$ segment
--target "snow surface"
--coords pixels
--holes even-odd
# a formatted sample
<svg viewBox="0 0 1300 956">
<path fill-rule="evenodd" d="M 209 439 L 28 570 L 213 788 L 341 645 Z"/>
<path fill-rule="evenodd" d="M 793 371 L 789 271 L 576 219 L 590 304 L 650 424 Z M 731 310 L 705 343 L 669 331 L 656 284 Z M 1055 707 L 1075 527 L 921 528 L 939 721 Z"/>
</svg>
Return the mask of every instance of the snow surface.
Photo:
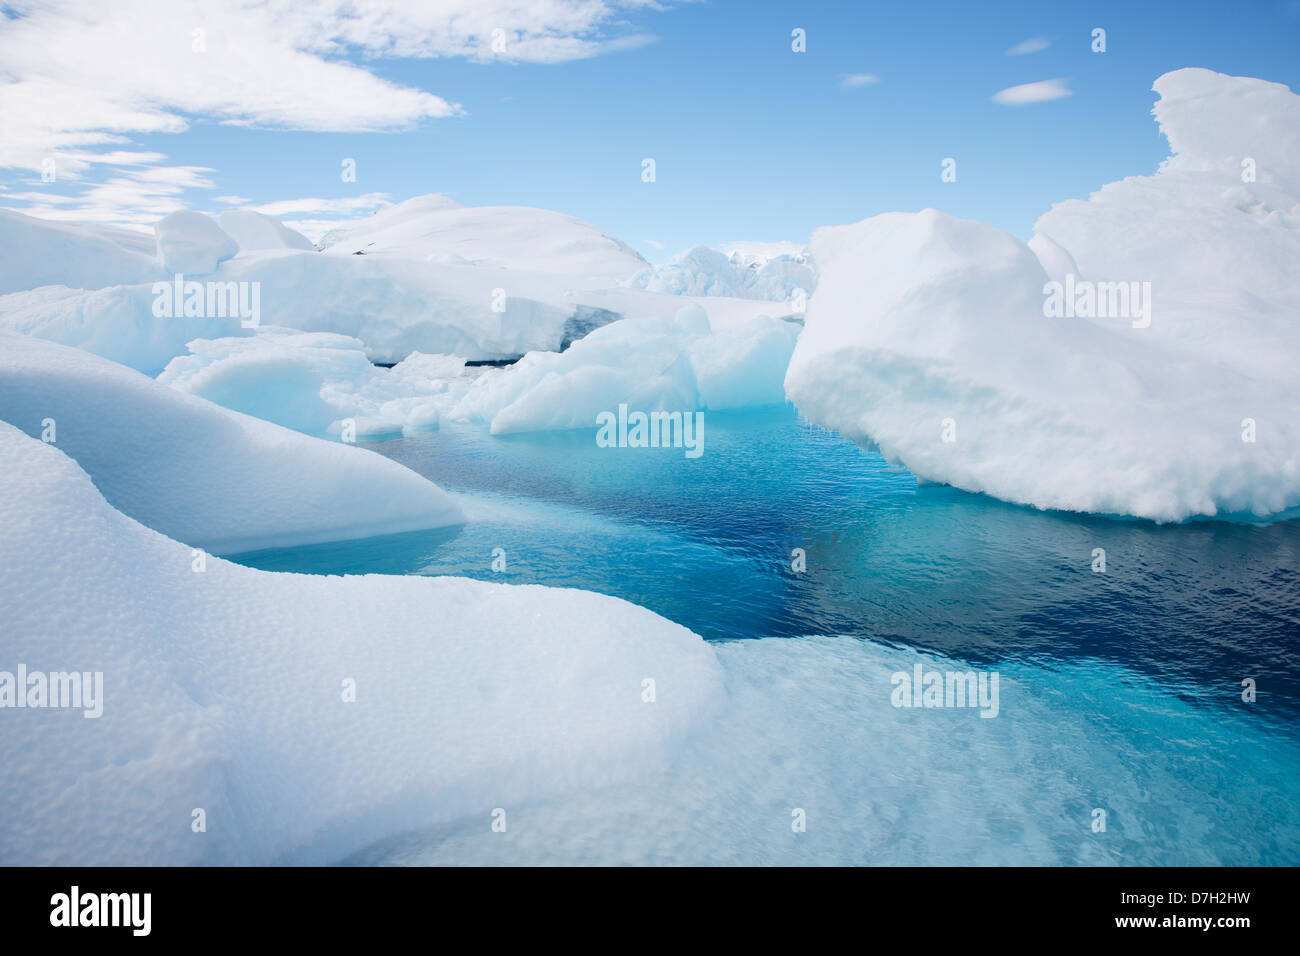
<svg viewBox="0 0 1300 956">
<path fill-rule="evenodd" d="M 905 465 L 919 477 L 1040 507 L 1178 521 L 1194 516 L 1280 516 L 1300 507 L 1300 404 L 1294 371 L 1300 363 L 1300 291 L 1293 282 L 1300 249 L 1300 183 L 1300 98 L 1276 83 L 1181 69 L 1158 79 L 1156 116 L 1177 153 L 1154 175 L 1111 183 L 1087 200 L 1062 202 L 1041 218 L 1031 247 L 996 229 L 935 212 L 884 214 L 855 225 L 818 229 L 811 244 L 821 277 L 786 378 L 786 392 L 806 416 Z M 1150 282 L 1151 317 L 1045 317 L 1046 282 L 1072 269 L 1085 282 Z M 1242 183 L 1243 157 L 1258 159 L 1258 183 Z M 1252 421 L 1257 440 L 1242 441 Z"/>
<path fill-rule="evenodd" d="M 78 289 L 98 289 L 109 285 L 138 283 L 160 278 L 162 271 L 154 257 L 154 240 L 149 236 L 110 227 L 85 224 L 64 224 L 37 219 L 11 210 L 0 209 L 0 247 L 4 253 L 0 261 L 0 294 L 50 285 L 66 286 Z"/>
<path fill-rule="evenodd" d="M 459 506 L 435 484 L 387 458 L 359 447 L 311 438 L 186 394 L 86 352 L 23 336 L 0 334 L 0 419 L 40 437 L 47 419 L 54 419 L 56 446 L 78 461 L 112 505 L 147 526 L 187 544 L 218 554 L 346 539 L 459 524 L 465 519 Z"/>
<path fill-rule="evenodd" d="M 197 212 L 182 210 L 170 214 L 156 224 L 155 233 L 159 254 L 164 270 L 169 273 L 204 274 L 213 272 L 219 263 L 235 255 L 240 250 L 235 240 L 221 229 L 211 217 Z"/>
<path fill-rule="evenodd" d="M 0 820 L 0 861 L 8 865 L 160 865 L 334 862 L 392 833 L 477 813 L 488 828 L 495 806 L 511 812 L 524 801 L 658 773 L 685 733 L 705 721 L 725 695 L 714 651 L 688 630 L 621 600 L 580 591 L 406 576 L 316 576 L 259 572 L 211 557 L 202 573 L 193 572 L 190 549 L 114 511 L 71 457 L 0 422 L 0 469 L 7 491 L 0 499 L 0 561 L 7 570 L 0 592 L 0 654 L 7 666 L 103 672 L 103 716 L 87 720 L 79 709 L 10 710 L 0 742 L 6 797 Z M 206 832 L 193 831 L 194 809 L 205 811 Z M 645 679 L 655 680 L 655 702 L 642 701 Z M 354 681 L 355 701 L 344 702 L 345 681 Z"/>
</svg>

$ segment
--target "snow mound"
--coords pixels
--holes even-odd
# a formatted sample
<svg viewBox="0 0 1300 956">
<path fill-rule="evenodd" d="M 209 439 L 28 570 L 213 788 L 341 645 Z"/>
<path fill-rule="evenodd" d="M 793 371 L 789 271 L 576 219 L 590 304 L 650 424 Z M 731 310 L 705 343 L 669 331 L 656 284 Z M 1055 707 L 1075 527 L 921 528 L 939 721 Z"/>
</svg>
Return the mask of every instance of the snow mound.
<svg viewBox="0 0 1300 956">
<path fill-rule="evenodd" d="M 366 449 L 307 437 L 191 396 L 88 353 L 27 337 L 0 334 L 0 418 L 38 437 L 53 420 L 55 444 L 83 466 L 112 505 L 149 527 L 187 544 L 218 553 L 346 539 L 459 524 L 465 519 L 458 505 L 438 487 L 403 466 Z"/>
<path fill-rule="evenodd" d="M 197 212 L 182 210 L 170 214 L 156 224 L 155 233 L 159 254 L 164 270 L 170 273 L 205 274 L 215 271 L 219 263 L 234 256 L 239 250 L 238 244 L 210 217 Z"/>
<path fill-rule="evenodd" d="M 335 862 L 384 836 L 473 814 L 487 831 L 497 807 L 510 816 L 525 801 L 657 773 L 679 747 L 679 739 L 710 716 L 724 696 L 719 664 L 708 644 L 678 625 L 615 598 L 573 590 L 499 585 L 454 578 L 318 576 L 258 572 L 211 557 L 201 573 L 194 572 L 190 550 L 112 510 L 79 466 L 59 451 L 0 423 L 0 463 L 9 491 L 0 501 L 0 560 L 7 570 L 0 591 L 0 653 L 9 669 L 102 671 L 102 716 L 89 720 L 77 709 L 29 709 L 7 713 L 0 755 L 5 771 L 5 813 L 0 815 L 0 860 L 9 865 L 317 864 Z M 654 702 L 643 701 L 647 680 L 654 680 Z"/>
<path fill-rule="evenodd" d="M 676 295 L 719 296 L 789 302 L 797 293 L 807 296 L 815 289 L 817 280 L 815 267 L 808 252 L 788 243 L 761 244 L 761 251 L 739 246 L 726 249 L 698 246 L 677 255 L 664 264 L 639 273 L 632 283 L 649 291 Z"/>
<path fill-rule="evenodd" d="M 250 210 L 225 210 L 217 218 L 221 229 L 235 240 L 241 251 L 281 249 L 292 249 L 314 251 L 315 247 L 308 238 L 284 225 L 278 219 Z"/>
<path fill-rule="evenodd" d="M 626 404 L 634 411 L 688 411 L 783 403 L 782 378 L 800 329 L 790 323 L 761 315 L 745 324 L 714 332 L 703 309 L 695 305 L 682 308 L 672 320 L 628 318 L 595 330 L 561 354 L 532 352 L 511 367 L 485 372 L 448 414 L 450 419 L 489 422 L 492 434 L 556 429 L 595 428 L 597 414 Z"/>
<path fill-rule="evenodd" d="M 191 354 L 173 359 L 158 377 L 159 382 L 235 410 L 309 434 L 339 436 L 345 420 L 350 420 L 357 438 L 373 438 L 438 426 L 440 398 L 463 372 L 465 361 L 455 356 L 413 354 L 391 370 L 374 366 L 367 358 L 360 340 L 331 333 L 302 333 L 278 329 L 263 329 L 255 336 L 192 341 L 187 345 Z"/>
<path fill-rule="evenodd" d="M 509 206 L 463 207 L 441 196 L 422 196 L 382 209 L 367 219 L 333 230 L 321 239 L 320 248 L 330 254 L 398 257 L 448 265 L 473 265 L 488 269 L 564 275 L 578 288 L 598 288 L 618 284 L 648 266 L 645 260 L 629 247 L 582 220 L 550 210 Z"/>
<path fill-rule="evenodd" d="M 0 249 L 5 250 L 0 265 L 0 295 L 47 286 L 65 286 L 78 289 L 98 289 L 111 285 L 147 282 L 161 275 L 154 253 L 154 240 L 148 236 L 110 227 L 50 222 L 0 208 Z"/>
<path fill-rule="evenodd" d="M 1087 200 L 1061 203 L 1040 219 L 1032 248 L 997 230 L 935 212 L 885 214 L 857 224 L 817 230 L 812 245 L 821 278 L 785 380 L 788 395 L 809 418 L 863 444 L 872 443 L 920 477 L 1038 507 L 1179 521 L 1195 516 L 1286 517 L 1300 504 L 1300 404 L 1293 383 L 1300 356 L 1300 292 L 1293 283 L 1294 263 L 1300 259 L 1300 197 L 1285 190 L 1296 178 L 1297 97 L 1274 83 L 1181 69 L 1156 81 L 1163 99 L 1155 111 L 1178 152 L 1154 175 L 1111 184 Z M 1273 163 L 1270 182 L 1243 183 L 1239 154 L 1246 148 Z"/>
</svg>

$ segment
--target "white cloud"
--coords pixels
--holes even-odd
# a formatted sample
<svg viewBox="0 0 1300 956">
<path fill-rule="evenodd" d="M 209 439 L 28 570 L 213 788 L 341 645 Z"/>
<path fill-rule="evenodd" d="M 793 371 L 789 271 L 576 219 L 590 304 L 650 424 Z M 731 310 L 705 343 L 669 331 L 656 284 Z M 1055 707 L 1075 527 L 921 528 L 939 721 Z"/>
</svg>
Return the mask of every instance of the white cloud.
<svg viewBox="0 0 1300 956">
<path fill-rule="evenodd" d="M 627 8 L 660 9 L 657 0 L 256 0 L 242 3 L 187 0 L 7 0 L 0 25 L 0 167 L 38 171 L 47 158 L 55 157 L 59 181 L 124 173 L 87 197 L 87 212 L 104 216 L 111 196 L 142 199 L 142 207 L 123 207 L 123 222 L 166 208 L 176 197 L 163 186 L 181 183 L 187 173 L 134 175 L 164 162 L 163 154 L 130 149 L 132 135 L 184 132 L 195 121 L 292 130 L 368 132 L 399 130 L 463 112 L 461 106 L 429 91 L 384 79 L 370 68 L 381 57 L 460 57 L 478 61 L 553 63 L 644 45 L 654 37 L 618 32 L 628 28 L 619 18 Z"/>
<path fill-rule="evenodd" d="M 264 214 L 276 217 L 316 213 L 356 213 L 360 211 L 372 211 L 391 203 L 391 196 L 387 193 L 376 192 L 363 194 L 357 196 L 328 199 L 320 198 L 304 198 L 278 201 L 247 207 Z"/>
<path fill-rule="evenodd" d="M 1067 88 L 1063 79 L 1057 78 L 1009 87 L 993 95 L 992 100 L 997 103 L 1008 105 L 1023 105 L 1054 100 L 1072 95 L 1072 91 Z"/>
<path fill-rule="evenodd" d="M 840 84 L 843 89 L 853 89 L 876 84 L 880 79 L 875 75 L 858 73 L 860 74 L 843 74 L 840 78 Z"/>
<path fill-rule="evenodd" d="M 1005 56 L 1016 56 L 1030 54 L 1043 51 L 1050 47 L 1051 43 L 1049 39 L 1042 37 L 1036 37 L 1021 41 L 1005 51 Z"/>
</svg>

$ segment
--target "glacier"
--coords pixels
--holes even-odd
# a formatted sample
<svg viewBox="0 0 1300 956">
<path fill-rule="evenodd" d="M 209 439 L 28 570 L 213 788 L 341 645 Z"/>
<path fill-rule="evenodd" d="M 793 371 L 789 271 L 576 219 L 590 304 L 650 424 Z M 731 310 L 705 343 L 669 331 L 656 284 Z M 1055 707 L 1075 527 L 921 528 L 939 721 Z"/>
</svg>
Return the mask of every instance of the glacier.
<svg viewBox="0 0 1300 956">
<path fill-rule="evenodd" d="M 811 242 L 820 277 L 784 382 L 788 396 L 807 417 L 904 465 L 920 478 L 1035 507 L 1175 521 L 1198 517 L 1269 519 L 1292 516 L 1300 505 L 1300 401 L 1294 387 L 1300 358 L 1300 292 L 1293 279 L 1300 255 L 1300 98 L 1281 84 L 1184 68 L 1159 77 L 1154 113 L 1173 153 L 1156 173 L 1107 185 L 1087 199 L 1060 202 L 1040 218 L 1028 245 L 1000 230 L 933 211 L 884 214 L 853 225 L 818 229 Z M 1098 298 L 1063 316 L 1048 317 L 1053 284 L 1064 281 Z M 1147 314 L 1117 315 L 1096 305 L 1148 287 Z"/>
</svg>

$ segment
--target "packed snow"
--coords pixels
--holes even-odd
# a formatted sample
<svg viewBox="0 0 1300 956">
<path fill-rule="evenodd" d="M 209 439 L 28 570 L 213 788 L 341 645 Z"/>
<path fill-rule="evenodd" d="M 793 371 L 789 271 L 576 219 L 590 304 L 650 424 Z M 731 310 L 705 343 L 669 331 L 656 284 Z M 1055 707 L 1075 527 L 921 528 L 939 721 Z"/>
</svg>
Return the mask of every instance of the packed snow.
<svg viewBox="0 0 1300 956">
<path fill-rule="evenodd" d="M 1300 252 L 1300 98 L 1278 84 L 1195 69 L 1168 73 L 1156 81 L 1156 115 L 1175 152 L 1156 174 L 1110 184 L 1088 199 L 1061 202 L 1039 220 L 1030 246 L 999 230 L 935 212 L 884 214 L 857 224 L 816 230 L 811 247 L 821 276 L 786 377 L 787 394 L 810 419 L 881 451 L 922 478 L 1040 507 L 1178 521 L 1196 516 L 1273 517 L 1293 514 L 1300 503 L 1300 404 L 1294 370 L 1300 362 L 1300 292 L 1293 279 Z"/>
<path fill-rule="evenodd" d="M 377 575 L 336 577 L 265 573 L 212 558 L 197 572 L 190 548 L 144 527 L 111 507 L 78 464 L 59 450 L 0 422 L 0 467 L 8 491 L 0 500 L 0 560 L 7 570 L 0 594 L 0 651 L 6 666 L 102 673 L 101 715 L 88 720 L 80 708 L 7 711 L 0 758 L 5 770 L 6 812 L 0 815 L 0 860 L 9 865 L 316 864 L 334 862 L 394 832 L 478 813 L 488 827 L 494 807 L 513 814 L 524 801 L 653 774 L 722 701 L 721 671 L 711 648 L 686 629 L 619 599 L 574 590 L 489 584 L 464 579 Z M 263 494 L 253 474 L 246 492 Z M 356 505 L 340 495 L 334 507 Z"/>
<path fill-rule="evenodd" d="M 87 352 L 31 338 L 0 333 L 0 418 L 33 436 L 48 438 L 82 466 L 114 507 L 149 527 L 194 547 L 221 554 L 456 525 L 465 519 L 459 505 L 433 483 L 389 459 L 357 446 L 311 438 L 183 393 Z"/>
</svg>

